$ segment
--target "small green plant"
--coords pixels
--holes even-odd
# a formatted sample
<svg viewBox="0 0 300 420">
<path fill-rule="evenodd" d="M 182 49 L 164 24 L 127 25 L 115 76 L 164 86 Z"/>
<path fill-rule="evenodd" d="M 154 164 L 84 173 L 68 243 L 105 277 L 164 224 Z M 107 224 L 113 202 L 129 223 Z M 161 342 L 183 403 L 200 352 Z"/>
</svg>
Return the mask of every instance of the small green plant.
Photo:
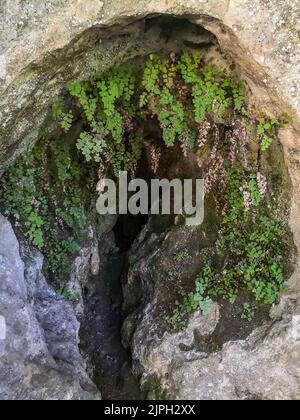
<svg viewBox="0 0 300 420">
<path fill-rule="evenodd" d="M 185 250 L 187 249 L 183 250 L 177 253 L 174 257 L 174 261 L 177 262 L 182 262 L 186 261 L 189 257 L 189 254 L 187 250 Z"/>
<path fill-rule="evenodd" d="M 189 320 L 191 314 L 197 310 L 201 310 L 204 316 L 210 314 L 211 307 L 213 302 L 206 294 L 209 284 L 211 277 L 213 274 L 209 268 L 207 267 L 205 271 L 205 278 L 198 278 L 195 283 L 195 292 L 187 292 L 181 287 L 179 291 L 180 300 L 176 300 L 175 308 L 171 316 L 167 316 L 165 320 L 173 330 L 179 330 L 185 327 Z"/>
<path fill-rule="evenodd" d="M 234 107 L 236 111 L 241 112 L 245 103 L 246 93 L 246 85 L 244 81 L 243 80 L 237 83 L 233 81 L 231 81 L 231 85 L 233 96 L 234 103 Z M 225 88 L 224 84 L 223 85 Z"/>
<path fill-rule="evenodd" d="M 169 277 L 174 279 L 178 279 L 180 276 L 180 272 L 177 270 L 172 270 L 168 272 Z"/>
<path fill-rule="evenodd" d="M 252 305 L 248 303 L 244 303 L 246 304 L 243 304 L 243 312 L 241 318 L 250 322 L 253 321 L 255 314 L 255 307 Z"/>
<path fill-rule="evenodd" d="M 291 122 L 291 118 L 286 114 L 279 120 L 273 117 L 263 114 L 258 117 L 257 131 L 262 151 L 264 152 L 268 150 L 272 144 L 274 140 L 277 135 L 278 129 L 282 128 L 287 124 Z"/>
<path fill-rule="evenodd" d="M 196 311 L 199 307 L 199 302 L 196 297 L 196 295 L 192 292 L 187 292 L 182 289 L 181 288 L 179 292 L 180 298 L 180 302 L 178 299 L 175 303 L 175 308 L 171 316 L 165 316 L 165 320 L 167 323 L 173 330 L 178 331 L 186 327 L 191 314 Z"/>
<path fill-rule="evenodd" d="M 196 292 L 187 292 L 182 289 L 179 291 L 180 299 L 175 302 L 175 308 L 171 316 L 166 316 L 165 320 L 172 330 L 178 331 L 186 327 L 190 317 L 196 310 L 201 310 L 204 315 L 208 315 L 211 309 L 212 301 L 209 297 L 204 296 L 205 289 L 201 281 L 197 280 L 196 285 Z"/>
<path fill-rule="evenodd" d="M 61 101 L 57 100 L 53 103 L 52 107 L 52 111 L 54 119 L 55 118 L 60 118 L 63 113 L 63 109 Z"/>
<path fill-rule="evenodd" d="M 61 283 L 58 290 L 57 289 L 57 294 L 61 296 L 67 301 L 73 303 L 77 302 L 75 297 L 70 290 L 69 290 L 65 284 Z"/>
<path fill-rule="evenodd" d="M 206 294 L 209 284 L 209 279 L 205 278 L 206 279 L 197 279 L 196 282 L 196 292 L 194 296 L 194 299 L 198 302 L 199 306 L 199 307 L 204 315 L 208 315 L 210 313 L 211 307 L 211 306 L 213 302 Z M 209 275 L 213 274 L 210 271 Z"/>
<path fill-rule="evenodd" d="M 92 136 L 92 135 L 86 132 L 82 132 L 77 142 L 77 148 L 81 151 L 87 162 L 91 162 L 92 160 L 98 163 L 101 162 L 101 156 L 104 152 L 106 148 L 106 144 L 104 140 L 102 140 L 96 136 Z"/>
<path fill-rule="evenodd" d="M 61 125 L 62 129 L 68 132 L 72 126 L 74 116 L 73 118 L 73 115 L 71 111 L 66 114 L 64 114 L 61 121 Z"/>
<path fill-rule="evenodd" d="M 249 180 L 248 183 L 248 190 L 250 194 L 251 200 L 251 204 L 255 206 L 256 207 L 260 205 L 262 200 L 261 193 L 259 189 L 257 181 L 255 175 L 251 175 Z"/>
<path fill-rule="evenodd" d="M 52 110 L 54 118 L 58 121 L 62 129 L 66 132 L 68 132 L 72 126 L 74 118 L 72 111 L 70 111 L 66 113 L 63 112 L 63 107 L 60 101 L 55 101 L 52 107 Z"/>
<path fill-rule="evenodd" d="M 40 249 L 42 249 L 44 245 L 44 241 L 43 236 L 42 227 L 44 224 L 44 222 L 42 218 L 38 216 L 35 212 L 32 212 L 28 217 L 25 223 L 25 225 L 27 229 L 26 235 L 33 244 L 35 246 Z"/>
</svg>

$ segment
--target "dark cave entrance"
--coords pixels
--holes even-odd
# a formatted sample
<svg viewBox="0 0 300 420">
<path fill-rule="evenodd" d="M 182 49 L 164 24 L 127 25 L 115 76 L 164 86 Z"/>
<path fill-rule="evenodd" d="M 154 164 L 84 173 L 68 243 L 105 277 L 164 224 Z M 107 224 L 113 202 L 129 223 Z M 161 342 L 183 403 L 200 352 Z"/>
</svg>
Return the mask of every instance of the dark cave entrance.
<svg viewBox="0 0 300 420">
<path fill-rule="evenodd" d="M 104 400 L 138 400 L 144 397 L 139 384 L 139 378 L 134 376 L 132 369 L 132 357 L 129 350 L 124 348 L 122 341 L 122 327 L 127 314 L 124 309 L 123 283 L 128 274 L 128 255 L 134 243 L 149 220 L 149 216 L 143 215 L 119 215 L 113 228 L 100 239 L 101 267 L 99 275 L 91 277 L 83 291 L 85 313 L 81 323 L 80 340 L 81 351 L 88 363 L 88 373 L 102 393 Z M 199 156 L 189 152 L 184 158 L 180 146 L 176 145 L 172 150 L 166 147 L 162 140 L 162 132 L 155 118 L 142 121 L 144 138 L 143 154 L 135 176 L 149 182 L 152 177 L 172 179 L 177 178 L 202 178 L 199 168 Z M 144 55 L 152 41 L 155 45 L 154 50 L 162 55 L 175 51 L 180 53 L 186 49 L 205 51 L 211 48 L 211 61 L 214 62 L 216 54 L 220 53 L 218 43 L 214 36 L 202 28 L 193 24 L 186 19 L 177 19 L 170 17 L 152 17 L 143 22 L 146 39 Z M 199 351 L 214 352 L 217 345 L 221 348 L 225 342 L 240 338 L 240 328 L 245 337 L 254 329 L 251 323 L 244 329 L 244 324 L 239 321 L 236 329 L 229 335 L 222 330 L 223 326 L 232 325 L 235 318 L 241 314 L 232 313 L 231 306 L 227 305 L 223 311 L 227 318 L 225 323 L 220 323 L 215 337 L 205 340 L 195 337 Z M 151 219 L 151 228 L 157 232 L 163 233 L 174 226 L 174 217 L 157 216 Z M 151 171 L 151 165 L 149 161 L 149 146 L 158 145 L 162 152 L 159 171 L 154 175 Z M 163 308 L 169 306 L 172 314 L 172 299 L 175 298 L 176 279 L 169 289 L 161 285 L 161 295 L 165 297 L 165 301 L 160 302 Z M 188 291 L 193 289 L 194 272 L 182 282 Z M 138 66 L 144 59 L 143 55 L 137 57 L 136 61 Z M 168 272 L 160 274 L 168 284 Z M 168 256 L 174 266 L 174 253 L 171 252 Z M 214 233 L 215 226 L 207 228 L 209 234 Z M 141 302 L 143 298 L 143 290 L 139 290 Z M 190 245 L 196 249 L 198 242 Z M 266 311 L 263 321 L 269 316 Z M 225 134 L 220 130 L 223 140 Z"/>
<path fill-rule="evenodd" d="M 152 216 L 139 214 L 135 215 L 128 214 L 118 216 L 114 226 L 101 240 L 100 245 L 104 250 L 109 243 L 109 254 L 101 268 L 100 275 L 91 279 L 84 295 L 85 317 L 81 326 L 81 350 L 90 366 L 89 373 L 92 379 L 102 393 L 103 400 L 136 400 L 146 397 L 140 388 L 139 379 L 132 371 L 132 362 L 130 350 L 123 347 L 122 340 L 122 330 L 123 324 L 131 309 L 131 304 L 136 305 L 138 295 L 141 303 L 145 300 L 142 294 L 141 285 L 137 285 L 132 303 L 130 296 L 125 309 L 124 304 L 123 285 L 127 280 L 129 265 L 128 259 L 133 245 L 149 221 L 149 231 L 163 234 L 168 231 L 174 226 L 175 216 L 162 215 Z M 135 176 L 146 181 L 149 188 L 149 204 L 151 192 L 150 183 L 153 178 L 171 178 L 175 175 L 184 180 L 184 174 L 189 177 L 194 177 L 198 170 L 195 160 L 186 161 L 182 159 L 182 152 L 180 147 L 168 148 L 163 144 L 159 127 L 157 121 L 153 120 L 145 124 L 146 137 L 142 155 Z M 156 174 L 153 173 L 149 156 L 149 144 L 160 146 L 162 151 L 161 164 Z"/>
<path fill-rule="evenodd" d="M 127 276 L 128 262 L 128 253 L 134 241 L 147 221 L 147 217 L 131 216 L 120 216 L 113 230 L 103 240 L 103 246 L 108 246 L 109 254 L 102 266 L 99 275 L 92 278 L 86 288 L 84 298 L 85 316 L 81 326 L 81 350 L 88 361 L 90 376 L 101 392 L 103 400 L 137 400 L 145 398 L 140 390 L 138 379 L 132 374 L 131 357 L 130 352 L 123 347 L 121 332 L 123 323 L 125 318 L 122 307 L 124 300 L 122 286 L 122 279 Z"/>
<path fill-rule="evenodd" d="M 88 362 L 90 376 L 100 391 L 104 400 L 138 400 L 146 398 L 139 386 L 139 378 L 135 377 L 132 371 L 132 363 L 130 350 L 124 348 L 122 341 L 122 326 L 127 315 L 124 310 L 123 282 L 127 279 L 128 267 L 128 257 L 132 246 L 149 219 L 149 215 L 119 215 L 111 231 L 104 235 L 100 243 L 103 248 L 108 247 L 107 251 L 108 255 L 104 259 L 99 275 L 91 279 L 86 289 L 84 298 L 85 316 L 81 326 L 81 350 Z M 146 155 L 144 152 L 136 175 L 148 181 L 151 179 Z"/>
<path fill-rule="evenodd" d="M 108 245 L 109 251 L 109 256 L 104 262 L 99 276 L 92 278 L 85 290 L 84 297 L 85 316 L 81 324 L 81 350 L 88 363 L 88 373 L 101 392 L 104 400 L 137 400 L 145 397 L 140 387 L 139 380 L 132 372 L 132 361 L 130 350 L 124 348 L 122 342 L 122 327 L 125 319 L 129 314 L 123 310 L 124 299 L 122 285 L 128 273 L 128 256 L 132 246 L 149 219 L 146 215 L 129 215 L 119 215 L 114 228 L 103 239 L 100 244 L 105 249 Z M 130 64 L 135 63 L 138 69 L 144 61 L 145 52 L 155 52 L 165 57 L 174 52 L 179 54 L 186 50 L 195 50 L 204 51 L 211 47 L 218 49 L 218 42 L 216 37 L 202 27 L 193 23 L 186 18 L 177 18 L 170 16 L 151 16 L 143 21 L 143 26 L 145 41 L 141 55 L 129 60 Z M 149 184 L 152 178 L 194 178 L 199 171 L 195 157 L 191 154 L 188 161 L 182 158 L 182 152 L 181 147 L 167 148 L 162 139 L 162 130 L 157 118 L 140 121 L 137 128 L 142 129 L 144 137 L 143 153 L 135 176 L 144 179 Z M 156 216 L 151 218 L 151 228 L 156 232 L 163 233 L 169 230 L 174 224 L 175 216 Z M 162 152 L 160 166 L 157 173 L 153 173 L 149 156 L 151 146 L 158 146 Z M 143 301 L 142 289 L 137 293 Z"/>
<path fill-rule="evenodd" d="M 134 216 L 129 214 L 127 215 L 119 215 L 117 223 L 114 230 L 116 245 L 119 249 L 120 254 L 126 253 L 131 247 L 136 238 L 137 238 L 143 227 L 148 221 L 148 215 L 138 215 Z"/>
<path fill-rule="evenodd" d="M 127 296 L 126 308 L 124 304 L 123 285 L 127 280 L 129 265 L 128 259 L 133 245 L 149 221 L 148 231 L 165 235 L 175 224 L 175 214 L 151 216 L 150 215 L 126 215 L 119 215 L 113 228 L 99 243 L 104 250 L 109 243 L 109 254 L 101 269 L 100 275 L 91 279 L 84 295 L 85 316 L 81 328 L 81 349 L 90 366 L 89 374 L 101 392 L 104 400 L 137 400 L 146 397 L 140 388 L 139 379 L 132 373 L 132 362 L 130 350 L 123 347 L 122 340 L 122 331 L 123 323 L 133 307 L 140 304 L 145 300 L 143 296 L 140 283 L 136 287 L 133 300 Z M 161 134 L 156 121 L 151 121 L 146 124 L 147 130 L 146 142 L 135 176 L 146 181 L 151 195 L 150 183 L 153 178 L 168 178 L 177 177 L 181 179 L 188 177 L 194 178 L 199 171 L 195 159 L 183 160 L 180 147 L 168 148 L 162 144 Z M 149 144 L 160 145 L 162 152 L 160 168 L 157 173 L 153 174 L 149 157 Z"/>
</svg>

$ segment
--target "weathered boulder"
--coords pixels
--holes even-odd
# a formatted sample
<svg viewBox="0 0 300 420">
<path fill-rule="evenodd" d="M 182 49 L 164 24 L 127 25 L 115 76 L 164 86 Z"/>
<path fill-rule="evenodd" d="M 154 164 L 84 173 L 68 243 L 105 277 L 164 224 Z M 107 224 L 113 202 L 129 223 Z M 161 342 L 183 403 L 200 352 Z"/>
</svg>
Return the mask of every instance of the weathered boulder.
<svg viewBox="0 0 300 420">
<path fill-rule="evenodd" d="M 191 321 L 184 333 L 173 334 L 167 333 L 161 338 L 157 337 L 151 341 L 147 340 L 154 319 L 146 318 L 135 333 L 134 342 L 134 356 L 141 364 L 142 380 L 153 384 L 148 398 L 158 398 L 162 396 L 173 399 L 220 400 L 262 399 L 267 400 L 300 400 L 300 372 L 299 367 L 300 347 L 299 343 L 300 325 L 299 307 L 297 312 L 292 311 L 284 314 L 279 322 L 257 330 L 246 340 L 226 343 L 221 351 L 210 354 L 206 354 L 198 350 L 195 341 L 195 334 L 201 334 L 207 333 L 206 323 L 211 321 L 198 314 Z M 295 300 L 289 306 L 295 306 Z"/>
<path fill-rule="evenodd" d="M 85 364 L 79 352 L 78 343 L 79 324 L 75 316 L 72 306 L 61 298 L 48 286 L 42 273 L 43 258 L 39 252 L 22 247 L 22 259 L 19 244 L 10 224 L 4 217 L 0 215 L 0 314 L 1 318 L 0 333 L 0 399 L 5 400 L 17 399 L 22 400 L 66 400 L 75 399 L 80 400 L 101 399 L 98 391 L 85 372 Z"/>
<path fill-rule="evenodd" d="M 173 228 L 166 235 L 153 232 L 150 222 L 145 228 L 131 251 L 128 279 L 124 285 L 125 307 L 129 314 L 123 326 L 124 345 L 131 347 L 135 373 L 141 377 L 142 388 L 148 393 L 148 399 L 166 399 L 222 400 L 261 399 L 296 400 L 300 398 L 300 372 L 299 368 L 300 350 L 300 309 L 299 300 L 295 292 L 282 297 L 280 304 L 272 309 L 271 318 L 267 319 L 251 333 L 246 331 L 247 323 L 243 324 L 241 330 L 230 325 L 237 322 L 235 315 L 225 323 L 219 306 L 214 303 L 208 315 L 203 315 L 198 311 L 191 317 L 187 327 L 180 332 L 166 331 L 163 320 L 172 291 L 173 285 L 165 286 L 171 280 L 168 271 L 172 265 L 174 270 L 181 270 L 178 275 L 181 282 L 185 275 L 192 275 L 194 266 L 201 263 L 201 256 L 197 251 L 201 242 L 199 232 L 184 227 Z M 187 249 L 189 254 L 186 264 L 175 265 L 173 256 L 183 248 Z"/>
</svg>

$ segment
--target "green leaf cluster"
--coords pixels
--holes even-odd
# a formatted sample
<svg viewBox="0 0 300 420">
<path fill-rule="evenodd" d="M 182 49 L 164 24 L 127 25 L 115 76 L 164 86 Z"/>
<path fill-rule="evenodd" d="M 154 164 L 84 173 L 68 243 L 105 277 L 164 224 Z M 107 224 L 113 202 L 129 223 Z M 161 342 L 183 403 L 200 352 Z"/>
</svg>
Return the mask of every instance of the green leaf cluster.
<svg viewBox="0 0 300 420">
<path fill-rule="evenodd" d="M 140 75 L 128 67 L 114 67 L 103 76 L 101 80 L 85 82 L 69 82 L 67 86 L 69 93 L 74 100 L 74 109 L 65 112 L 62 105 L 56 101 L 53 107 L 53 114 L 59 121 L 64 131 L 68 131 L 71 127 L 76 115 L 80 112 L 86 122 L 84 131 L 78 136 L 77 147 L 88 162 L 100 163 L 107 167 L 112 167 L 113 171 L 117 176 L 120 170 L 131 170 L 136 167 L 138 159 L 141 154 L 141 146 L 142 133 L 136 135 L 127 127 L 133 124 L 139 125 L 141 119 L 157 118 L 161 127 L 163 141 L 168 146 L 173 146 L 176 141 L 185 142 L 190 149 L 194 148 L 197 135 L 197 126 L 210 114 L 216 114 L 223 117 L 227 112 L 240 112 L 243 107 L 246 91 L 244 83 L 236 81 L 233 76 L 213 67 L 203 65 L 199 53 L 190 54 L 186 53 L 179 57 L 172 57 L 168 59 L 162 59 L 156 55 L 151 55 Z"/>
<path fill-rule="evenodd" d="M 291 118 L 286 114 L 279 120 L 273 117 L 271 117 L 265 114 L 261 114 L 258 119 L 257 128 L 257 133 L 262 151 L 265 152 L 270 148 L 273 142 L 277 135 L 279 129 L 284 127 L 287 124 L 291 122 Z"/>
<path fill-rule="evenodd" d="M 95 167 L 91 166 L 88 170 L 81 167 L 80 157 L 71 153 L 72 147 L 59 137 L 44 137 L 35 147 L 20 158 L 7 172 L 2 181 L 2 187 L 0 191 L 0 207 L 4 214 L 14 220 L 16 225 L 32 244 L 43 252 L 45 256 L 45 263 L 51 274 L 55 279 L 68 274 L 70 269 L 70 257 L 80 251 L 80 233 L 85 229 L 87 222 L 86 204 L 94 194 L 89 189 L 89 184 L 93 190 L 96 183 L 95 172 Z"/>
</svg>

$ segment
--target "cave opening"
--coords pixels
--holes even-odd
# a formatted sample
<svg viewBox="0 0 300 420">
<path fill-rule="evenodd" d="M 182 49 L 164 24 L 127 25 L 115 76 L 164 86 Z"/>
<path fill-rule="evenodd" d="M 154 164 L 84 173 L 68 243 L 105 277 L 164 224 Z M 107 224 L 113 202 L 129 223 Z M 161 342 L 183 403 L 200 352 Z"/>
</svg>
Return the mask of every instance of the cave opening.
<svg viewBox="0 0 300 420">
<path fill-rule="evenodd" d="M 278 256 L 271 245 L 270 238 L 264 236 L 263 227 L 284 239 L 291 249 L 290 231 L 275 231 L 273 220 L 259 219 L 256 232 L 250 231 L 266 191 L 266 176 L 269 180 L 270 192 L 268 206 L 274 206 L 279 220 L 286 224 L 288 216 L 287 205 L 290 193 L 290 181 L 286 171 L 281 148 L 276 139 L 276 123 L 268 116 L 248 118 L 239 85 L 212 69 L 226 68 L 226 72 L 236 69 L 233 63 L 225 58 L 214 35 L 189 20 L 163 16 L 147 18 L 143 23 L 142 38 L 121 61 L 138 73 L 143 73 L 146 59 L 150 64 L 149 80 L 160 67 L 169 77 L 168 81 L 163 75 L 154 83 L 160 92 L 146 91 L 145 102 L 150 97 L 148 105 L 150 112 L 140 115 L 135 119 L 120 100 L 116 102 L 116 109 L 124 120 L 121 132 L 124 137 L 125 149 L 113 148 L 112 162 L 134 160 L 135 177 L 144 179 L 149 183 L 152 178 L 181 179 L 196 179 L 206 176 L 212 185 L 206 204 L 205 220 L 202 226 L 189 229 L 184 225 L 184 220 L 173 216 L 120 215 L 99 221 L 88 200 L 95 195 L 95 185 L 103 175 L 99 168 L 99 161 L 83 160 L 97 153 L 97 141 L 104 140 L 102 131 L 94 137 L 89 130 L 90 120 L 79 107 L 82 91 L 77 92 L 78 85 L 73 85 L 73 99 L 64 91 L 63 95 L 64 104 L 75 106 L 73 116 L 76 124 L 65 134 L 72 117 L 64 111 L 59 135 L 64 137 L 65 143 L 48 139 L 44 142 L 42 150 L 35 151 L 33 157 L 23 165 L 27 176 L 28 166 L 40 167 L 34 176 L 50 188 L 55 178 L 52 160 L 57 164 L 58 181 L 49 207 L 55 216 L 44 224 L 64 227 L 62 235 L 57 238 L 47 236 L 56 247 L 43 249 L 55 271 L 64 263 L 69 264 L 70 258 L 58 244 L 63 242 L 75 260 L 77 245 L 69 241 L 70 225 L 72 234 L 80 232 L 77 246 L 83 250 L 89 235 L 83 228 L 80 200 L 84 199 L 97 248 L 99 264 L 98 271 L 84 270 L 75 287 L 69 273 L 61 275 L 66 288 L 63 294 L 68 297 L 66 290 L 75 291 L 78 295 L 70 302 L 76 306 L 81 299 L 83 309 L 80 315 L 80 348 L 88 367 L 88 373 L 102 393 L 104 400 L 141 399 L 157 385 L 153 379 L 145 381 L 141 390 L 140 382 L 142 371 L 139 360 L 132 360 L 133 353 L 137 354 L 133 337 L 143 319 L 145 308 L 151 306 L 152 328 L 158 337 L 168 334 L 178 334 L 187 327 L 192 314 L 200 308 L 203 313 L 214 296 L 220 307 L 221 318 L 213 333 L 203 338 L 201 331 L 196 331 L 190 344 L 177 343 L 182 352 L 208 353 L 218 352 L 227 341 L 247 338 L 254 328 L 269 321 L 269 305 L 282 289 L 281 276 L 287 277 L 292 268 L 276 266 L 276 257 L 281 264 L 286 255 L 286 248 Z M 246 281 L 252 274 L 268 270 L 267 275 L 276 280 L 271 285 L 253 284 L 253 288 L 261 300 L 257 305 L 257 315 L 253 315 L 255 300 L 249 291 L 244 294 L 239 291 L 240 279 L 248 269 Z M 247 209 L 239 209 L 240 213 L 231 212 L 228 225 L 222 225 L 222 218 L 230 206 L 224 200 L 231 188 L 223 187 L 229 177 L 239 194 L 230 196 L 231 202 Z M 189 90 L 186 85 L 193 83 L 194 59 L 199 53 L 203 78 L 201 87 L 196 84 Z M 30 196 L 38 216 L 45 216 L 44 195 L 40 194 L 38 198 Z M 264 130 L 265 154 L 261 150 L 261 139 L 255 144 L 257 126 Z M 56 213 L 55 204 L 61 201 L 63 207 L 72 208 L 75 225 L 60 207 Z M 184 83 L 182 76 L 173 76 L 178 69 L 188 69 L 190 83 Z M 42 244 L 37 228 L 30 237 L 36 247 Z M 77 199 L 64 204 L 65 194 L 61 194 L 61 186 Z M 221 115 L 216 112 L 218 107 L 226 109 L 229 103 L 237 108 Z M 180 136 L 178 143 L 164 137 L 167 131 Z M 174 97 L 169 99 L 168 92 L 160 103 L 165 82 Z M 259 250 L 259 240 L 271 246 L 272 255 L 264 248 Z M 270 256 L 271 265 L 262 264 L 261 253 Z M 186 126 L 182 129 L 183 121 L 174 118 L 185 111 Z M 240 166 L 236 173 L 226 170 L 237 161 Z M 251 249 L 247 248 L 252 233 L 256 235 Z M 222 248 L 218 234 L 225 231 L 224 243 Z M 95 86 L 91 85 L 85 93 L 92 96 Z M 173 107 L 175 97 L 185 105 Z M 54 287 L 58 288 L 57 275 L 52 275 Z M 76 144 L 83 127 L 86 135 Z M 245 224 L 242 228 L 237 220 L 243 216 Z M 58 121 L 61 117 L 61 109 L 56 107 Z M 125 152 L 127 147 L 133 147 L 128 157 Z M 170 115 L 162 115 L 165 109 L 170 110 Z M 30 221 L 36 227 L 41 220 Z M 207 289 L 209 282 L 213 283 L 212 291 Z M 142 149 L 135 155 L 136 144 Z M 124 79 L 117 79 L 117 86 L 123 83 Z M 181 57 L 185 53 L 189 54 L 184 62 Z M 75 166 L 69 163 L 75 155 Z M 17 171 L 12 177 L 13 183 L 18 175 Z M 146 344 L 149 337 L 141 335 Z M 272 129 L 273 144 L 269 144 Z M 75 178 L 77 190 L 71 184 Z M 251 156 L 247 161 L 246 148 Z M 244 129 L 250 125 L 250 134 Z M 77 194 L 81 188 L 84 195 Z M 216 288 L 222 290 L 218 296 Z M 201 121 L 201 112 L 205 114 Z"/>
<path fill-rule="evenodd" d="M 147 223 L 149 219 L 149 215 L 143 214 L 132 215 L 129 211 L 127 215 L 118 215 L 117 221 L 113 229 L 116 245 L 119 250 L 120 254 L 126 254 L 130 249 L 144 227 Z M 152 175 L 150 163 L 147 154 L 145 147 L 142 152 L 141 157 L 136 170 L 135 177 L 142 179 L 147 182 L 148 186 L 150 184 Z M 159 131 L 156 135 L 157 140 L 154 140 L 154 145 L 156 141 L 157 144 L 161 141 L 159 137 Z M 128 197 L 128 201 L 133 194 L 131 193 Z M 155 138 L 152 133 L 151 139 Z M 150 131 L 145 130 L 146 134 Z M 129 184 L 130 179 L 128 179 Z"/>
<path fill-rule="evenodd" d="M 125 319 L 123 309 L 124 299 L 122 282 L 126 279 L 128 268 L 128 252 L 147 220 L 145 217 L 119 215 L 113 230 L 101 240 L 108 245 L 109 255 L 105 260 L 98 275 L 91 278 L 85 289 L 84 298 L 84 317 L 81 323 L 80 336 L 80 345 L 81 351 L 88 363 L 88 371 L 91 378 L 100 391 L 103 399 L 108 400 L 139 400 L 145 398 L 139 387 L 138 379 L 132 374 L 132 362 L 129 349 L 124 349 L 121 332 L 123 323 Z"/>
</svg>

